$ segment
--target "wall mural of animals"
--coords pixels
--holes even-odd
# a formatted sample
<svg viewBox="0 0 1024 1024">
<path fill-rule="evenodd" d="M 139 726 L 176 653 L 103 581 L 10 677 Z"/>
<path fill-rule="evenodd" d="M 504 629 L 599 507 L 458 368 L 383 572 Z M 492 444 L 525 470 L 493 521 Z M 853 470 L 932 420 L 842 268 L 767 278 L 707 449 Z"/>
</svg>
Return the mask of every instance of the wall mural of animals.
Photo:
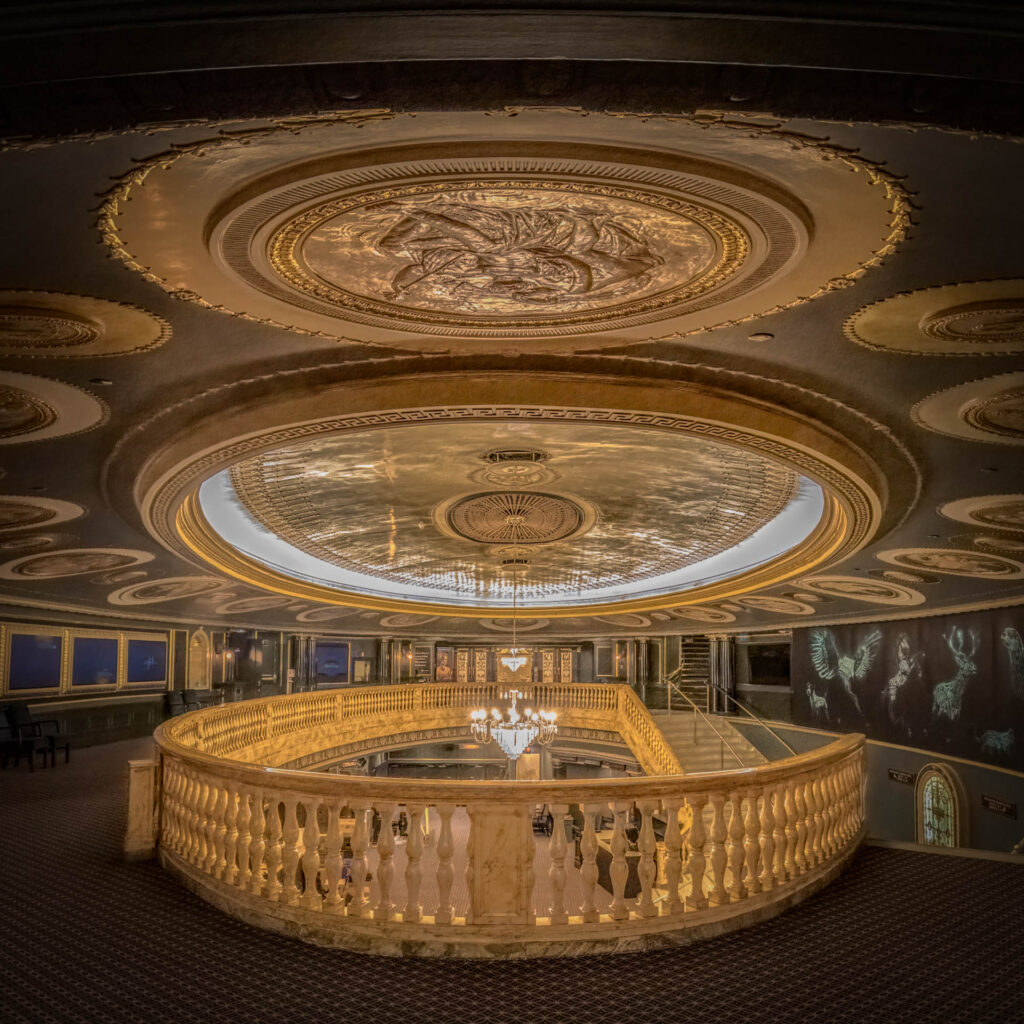
<svg viewBox="0 0 1024 1024">
<path fill-rule="evenodd" d="M 1024 770 L 1024 608 L 1019 607 L 879 623 L 812 627 L 794 630 L 791 663 L 794 720 L 799 724 L 843 732 L 864 732 L 871 738 Z"/>
</svg>

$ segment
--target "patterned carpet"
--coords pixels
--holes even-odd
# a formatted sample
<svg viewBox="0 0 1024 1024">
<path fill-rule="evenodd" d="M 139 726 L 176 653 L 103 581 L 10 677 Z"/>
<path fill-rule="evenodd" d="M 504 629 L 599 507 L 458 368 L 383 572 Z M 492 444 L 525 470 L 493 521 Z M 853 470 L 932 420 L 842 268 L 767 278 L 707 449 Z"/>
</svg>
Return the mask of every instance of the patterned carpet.
<svg viewBox="0 0 1024 1024">
<path fill-rule="evenodd" d="M 120 858 L 127 759 L 145 755 L 146 742 L 130 741 L 74 751 L 71 764 L 29 774 L 27 769 L 0 771 L 0 857 L 5 885 L 0 893 L 0 1019 L 6 1023 L 175 1024 L 324 1024 L 335 1021 L 440 1024 L 450 1022 L 575 1024 L 694 1021 L 736 1024 L 790 1022 L 943 1024 L 1024 1021 L 1024 869 L 1015 865 L 874 848 L 863 849 L 848 872 L 823 893 L 778 919 L 741 933 L 674 951 L 591 958 L 502 962 L 395 960 L 324 950 L 246 927 L 210 908 L 151 863 L 127 865 Z"/>
</svg>

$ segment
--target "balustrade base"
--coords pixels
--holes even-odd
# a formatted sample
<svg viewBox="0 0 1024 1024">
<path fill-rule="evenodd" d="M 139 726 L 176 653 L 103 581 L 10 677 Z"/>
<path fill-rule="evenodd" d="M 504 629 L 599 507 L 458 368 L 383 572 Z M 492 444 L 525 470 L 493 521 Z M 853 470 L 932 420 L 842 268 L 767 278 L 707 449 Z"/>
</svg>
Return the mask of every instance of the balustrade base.
<svg viewBox="0 0 1024 1024">
<path fill-rule="evenodd" d="M 576 916 L 568 924 L 554 925 L 539 917 L 535 925 L 492 925 L 436 924 L 425 914 L 420 923 L 388 922 L 273 903 L 207 876 L 167 849 L 160 848 L 161 865 L 203 900 L 242 922 L 320 946 L 385 956 L 490 959 L 557 957 L 648 951 L 682 946 L 740 930 L 771 919 L 820 891 L 845 869 L 865 837 L 864 828 L 839 855 L 797 879 L 739 901 L 683 914 L 585 924 Z"/>
</svg>

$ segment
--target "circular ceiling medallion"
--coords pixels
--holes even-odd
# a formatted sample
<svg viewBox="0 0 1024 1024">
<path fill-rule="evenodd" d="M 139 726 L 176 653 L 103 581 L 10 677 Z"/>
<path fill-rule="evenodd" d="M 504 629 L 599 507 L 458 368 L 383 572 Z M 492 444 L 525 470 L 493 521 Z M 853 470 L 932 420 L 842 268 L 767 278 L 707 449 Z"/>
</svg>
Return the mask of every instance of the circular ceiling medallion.
<svg viewBox="0 0 1024 1024">
<path fill-rule="evenodd" d="M 298 613 L 295 617 L 297 622 L 322 622 L 347 617 L 356 613 L 356 609 L 351 608 L 323 607 L 316 607 Z"/>
<path fill-rule="evenodd" d="M 224 588 L 226 582 L 219 577 L 206 576 L 204 577 L 177 577 L 154 580 L 129 586 L 108 595 L 108 602 L 115 605 L 137 605 L 164 602 L 205 595 Z"/>
<path fill-rule="evenodd" d="M 936 432 L 960 438 L 995 443 L 1019 445 L 1024 443 L 1024 372 L 1014 372 L 968 382 L 933 395 L 917 404 L 912 411 L 912 417 L 918 424 Z"/>
<path fill-rule="evenodd" d="M 151 561 L 154 556 L 147 552 L 125 549 L 79 548 L 75 549 L 64 549 L 50 553 L 30 555 L 0 565 L 0 578 L 28 581 L 40 581 L 56 578 L 88 574 L 111 570 Z"/>
<path fill-rule="evenodd" d="M 886 580 L 900 584 L 908 584 L 913 586 L 922 585 L 932 585 L 941 582 L 941 577 L 930 574 L 898 569 L 872 569 L 866 574 L 874 578 Z"/>
<path fill-rule="evenodd" d="M 98 425 L 106 418 L 106 407 L 97 399 L 86 392 L 67 384 L 38 376 L 0 371 L 0 444 L 14 444 L 31 441 L 38 441 L 82 432 Z"/>
<path fill-rule="evenodd" d="M 52 525 L 78 518 L 85 514 L 85 509 L 74 503 L 52 499 L 30 496 L 5 496 L 0 497 L 0 534 Z"/>
<path fill-rule="evenodd" d="M 679 607 L 668 610 L 675 618 L 687 619 L 700 622 L 717 623 L 726 623 L 735 621 L 735 614 L 721 609 L 695 607 Z"/>
<path fill-rule="evenodd" d="M 801 586 L 832 596 L 870 603 L 898 606 L 915 606 L 926 602 L 924 595 L 913 589 L 894 582 L 850 576 L 835 575 L 827 576 L 823 575 L 801 580 Z"/>
<path fill-rule="evenodd" d="M 736 603 L 743 607 L 773 613 L 788 615 L 805 615 L 814 614 L 817 609 L 800 601 L 785 597 L 753 595 L 747 597 L 737 598 Z"/>
<path fill-rule="evenodd" d="M 1024 552 L 1024 537 L 1009 535 L 998 536 L 991 534 L 983 534 L 979 535 L 960 535 L 950 538 L 951 542 L 967 546 L 973 546 L 988 550 L 1002 551 L 1011 553 Z"/>
<path fill-rule="evenodd" d="M 921 568 L 939 573 L 988 579 L 1017 579 L 1024 576 L 1024 563 L 987 553 L 941 548 L 906 548 L 879 552 L 877 556 L 881 561 L 914 569 Z"/>
<path fill-rule="evenodd" d="M 861 309 L 845 323 L 846 334 L 851 340 L 868 347 L 913 354 L 966 356 L 1007 354 L 1024 351 L 1024 279 L 962 283 L 930 288 L 897 295 Z"/>
<path fill-rule="evenodd" d="M 170 326 L 159 317 L 125 304 L 83 296 L 37 291 L 0 290 L 0 354 L 22 357 L 47 357 L 56 358 L 109 356 L 149 350 L 163 344 L 170 335 Z"/>
<path fill-rule="evenodd" d="M 119 584 L 123 584 L 144 579 L 150 574 L 146 571 L 142 570 L 129 570 L 125 571 L 117 571 L 94 577 L 89 581 L 92 584 L 102 586 Z"/>
<path fill-rule="evenodd" d="M 776 129 L 606 115 L 551 109 L 503 119 L 476 112 L 417 113 L 362 123 L 358 133 L 336 117 L 245 133 L 244 146 L 229 133 L 134 167 L 105 202 L 100 226 L 116 254 L 179 297 L 308 333 L 416 349 L 487 348 L 495 341 L 515 342 L 521 348 L 565 350 L 574 338 L 587 337 L 586 347 L 692 333 L 785 307 L 847 283 L 893 248 L 907 225 L 907 198 L 894 178 L 850 153 L 802 136 L 800 146 Z"/>
<path fill-rule="evenodd" d="M 382 616 L 380 620 L 380 626 L 386 628 L 402 628 L 420 626 L 436 620 L 437 616 L 418 615 L 405 613 L 398 613 L 396 614 Z"/>
<path fill-rule="evenodd" d="M 628 613 L 608 616 L 597 616 L 598 620 L 617 627 L 634 628 L 646 628 L 651 626 L 651 619 L 649 616 Z"/>
<path fill-rule="evenodd" d="M 1024 494 L 1005 494 L 1003 495 L 988 495 L 958 500 L 944 504 L 939 509 L 940 514 L 950 519 L 972 525 L 1013 531 L 1024 532 Z"/>
<path fill-rule="evenodd" d="M 58 543 L 58 538 L 52 535 L 32 535 L 13 537 L 0 541 L 0 551 L 25 551 L 50 547 Z M 61 538 L 61 542 L 66 542 L 71 538 Z"/>
<path fill-rule="evenodd" d="M 506 632 L 510 633 L 513 627 L 513 620 L 509 618 L 485 618 L 479 620 L 479 625 L 487 629 L 499 632 Z M 517 632 L 527 632 L 543 628 L 549 625 L 549 620 L 545 618 L 517 618 L 515 624 Z"/>
<path fill-rule="evenodd" d="M 247 613 L 279 608 L 291 602 L 287 599 L 270 596 L 257 596 L 231 600 L 217 606 L 215 610 L 217 614 L 229 615 Z"/>
<path fill-rule="evenodd" d="M 575 536 L 593 523 L 596 517 L 594 512 L 585 510 L 583 503 L 564 496 L 533 491 L 513 491 L 484 493 L 462 497 L 447 505 L 444 511 L 444 521 L 448 528 L 459 537 L 482 544 L 505 544 L 524 545 L 545 544 Z"/>
</svg>

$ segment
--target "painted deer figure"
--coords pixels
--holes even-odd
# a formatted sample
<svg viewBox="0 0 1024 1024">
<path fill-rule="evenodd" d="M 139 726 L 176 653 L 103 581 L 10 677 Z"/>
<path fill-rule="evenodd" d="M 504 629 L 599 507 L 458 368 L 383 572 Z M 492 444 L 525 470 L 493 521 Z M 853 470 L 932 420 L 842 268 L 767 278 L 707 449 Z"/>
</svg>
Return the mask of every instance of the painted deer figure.
<svg viewBox="0 0 1024 1024">
<path fill-rule="evenodd" d="M 956 674 L 950 679 L 939 683 L 934 687 L 932 712 L 933 716 L 945 717 L 951 722 L 955 722 L 960 716 L 963 697 L 968 682 L 977 672 L 977 666 L 973 659 L 978 647 L 978 634 L 973 630 L 968 630 L 966 635 L 970 643 L 970 651 L 965 651 L 965 632 L 962 628 L 954 626 L 951 630 L 949 636 L 945 638 L 957 667 Z"/>
</svg>

